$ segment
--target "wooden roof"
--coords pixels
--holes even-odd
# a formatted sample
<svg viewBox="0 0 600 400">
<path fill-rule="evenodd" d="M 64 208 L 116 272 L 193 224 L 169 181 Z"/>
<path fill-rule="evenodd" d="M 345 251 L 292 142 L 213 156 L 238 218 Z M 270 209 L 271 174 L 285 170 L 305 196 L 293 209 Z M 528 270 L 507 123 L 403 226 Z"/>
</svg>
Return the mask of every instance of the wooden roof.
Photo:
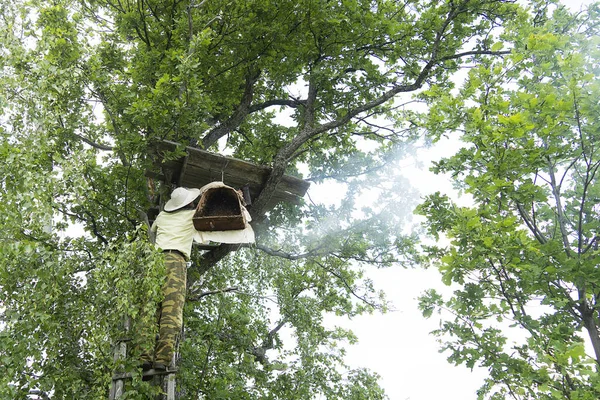
<svg viewBox="0 0 600 400">
<path fill-rule="evenodd" d="M 248 187 L 252 199 L 257 197 L 269 176 L 271 168 L 255 164 L 231 157 L 224 156 L 192 147 L 185 147 L 187 155 L 175 160 L 163 161 L 163 155 L 167 152 L 172 152 L 180 145 L 175 142 L 163 141 L 159 147 L 159 157 L 163 171 L 168 173 L 171 177 L 171 182 L 178 186 L 199 188 L 213 181 L 222 181 L 227 185 L 238 188 Z M 284 175 L 273 196 L 271 206 L 280 201 L 296 203 L 304 196 L 311 182 L 287 175 Z M 166 180 L 164 175 L 159 179 Z"/>
</svg>

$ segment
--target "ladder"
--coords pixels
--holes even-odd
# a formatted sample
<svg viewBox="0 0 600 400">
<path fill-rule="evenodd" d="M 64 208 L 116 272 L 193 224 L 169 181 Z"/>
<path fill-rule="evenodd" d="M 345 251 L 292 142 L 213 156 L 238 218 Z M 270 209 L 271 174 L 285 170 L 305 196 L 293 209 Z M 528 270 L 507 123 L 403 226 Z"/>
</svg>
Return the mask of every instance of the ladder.
<svg viewBox="0 0 600 400">
<path fill-rule="evenodd" d="M 163 377 L 163 388 L 165 395 L 161 396 L 161 400 L 175 400 L 176 376 L 177 368 L 168 368 L 165 370 L 159 370 L 151 369 L 143 372 L 142 377 Z M 119 373 L 117 372 L 113 374 L 108 400 L 118 400 L 123 396 L 124 392 L 125 381 L 133 377 L 133 373 Z M 127 343 L 131 339 L 125 338 L 118 340 L 115 347 L 114 356 L 114 360 L 115 362 L 126 358 L 127 350 Z M 127 317 L 124 322 L 124 329 L 125 333 L 129 333 L 130 321 Z M 176 354 L 174 354 L 172 364 L 175 365 Z"/>
<path fill-rule="evenodd" d="M 143 372 L 142 376 L 147 377 L 149 376 L 154 377 L 159 377 L 164 376 L 163 383 L 163 389 L 166 393 L 160 398 L 163 400 L 175 400 L 176 375 L 177 369 L 159 370 L 152 369 Z M 109 395 L 109 400 L 118 400 L 123 394 L 124 384 L 125 380 L 132 378 L 133 374 L 131 373 L 116 373 L 113 375 L 111 389 Z"/>
<path fill-rule="evenodd" d="M 156 377 L 163 378 L 162 384 L 165 394 L 161 396 L 161 400 L 175 400 L 176 376 L 177 368 L 168 368 L 165 370 L 159 370 L 151 369 L 143 372 L 141 376 L 146 377 L 151 376 L 153 380 Z M 133 373 L 121 373 L 115 372 L 112 377 L 109 395 L 109 400 L 119 400 L 124 394 L 125 381 L 133 377 Z M 127 342 L 131 339 L 121 339 L 116 342 L 114 353 L 114 361 L 125 359 L 127 354 Z M 142 212 L 142 218 L 147 224 L 150 243 L 155 243 L 155 239 L 154 234 L 150 231 L 151 224 L 148 220 L 148 214 Z M 131 323 L 129 318 L 125 318 L 124 324 L 123 324 L 125 335 L 129 332 Z M 177 358 L 177 350 L 170 365 L 176 365 L 175 361 Z M 153 204 L 156 199 L 148 198 Z M 148 182 L 154 184 L 150 177 Z M 167 181 L 171 181 L 170 177 Z"/>
</svg>

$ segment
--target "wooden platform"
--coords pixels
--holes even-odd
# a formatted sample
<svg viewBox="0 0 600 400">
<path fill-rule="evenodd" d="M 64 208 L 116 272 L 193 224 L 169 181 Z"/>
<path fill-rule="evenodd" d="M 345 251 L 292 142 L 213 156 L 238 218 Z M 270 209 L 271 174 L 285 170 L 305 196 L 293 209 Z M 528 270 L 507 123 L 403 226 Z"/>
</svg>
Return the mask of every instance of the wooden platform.
<svg viewBox="0 0 600 400">
<path fill-rule="evenodd" d="M 168 171 L 171 178 L 171 183 L 188 188 L 199 188 L 213 181 L 222 181 L 227 185 L 237 188 L 248 187 L 252 199 L 257 198 L 271 171 L 269 167 L 258 165 L 231 157 L 224 156 L 192 147 L 185 147 L 187 155 L 178 159 L 164 161 L 164 155 L 175 150 L 179 144 L 171 141 L 164 141 L 159 145 L 158 153 L 162 171 Z M 310 186 L 310 182 L 285 174 L 273 196 L 272 205 L 279 202 L 284 201 L 297 204 L 304 195 Z M 148 175 L 166 181 L 166 174 L 150 173 Z"/>
</svg>

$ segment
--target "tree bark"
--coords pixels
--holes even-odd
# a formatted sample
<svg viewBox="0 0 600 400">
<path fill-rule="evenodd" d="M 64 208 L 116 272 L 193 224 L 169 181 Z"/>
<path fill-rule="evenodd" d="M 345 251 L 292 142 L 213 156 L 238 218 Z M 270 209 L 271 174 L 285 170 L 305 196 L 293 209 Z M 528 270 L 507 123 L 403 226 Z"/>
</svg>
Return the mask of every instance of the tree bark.
<svg viewBox="0 0 600 400">
<path fill-rule="evenodd" d="M 595 316 L 595 310 L 589 305 L 585 299 L 582 299 L 581 312 L 584 325 L 587 331 L 594 350 L 596 362 L 600 366 L 600 336 Z"/>
</svg>

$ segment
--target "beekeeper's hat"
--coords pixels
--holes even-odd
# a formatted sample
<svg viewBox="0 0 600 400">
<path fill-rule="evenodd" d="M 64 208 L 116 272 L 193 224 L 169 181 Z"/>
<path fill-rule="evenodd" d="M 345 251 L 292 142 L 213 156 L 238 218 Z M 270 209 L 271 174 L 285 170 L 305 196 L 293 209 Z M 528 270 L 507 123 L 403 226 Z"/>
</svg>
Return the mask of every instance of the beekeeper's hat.
<svg viewBox="0 0 600 400">
<path fill-rule="evenodd" d="M 165 204 L 164 209 L 166 211 L 174 211 L 179 209 L 187 205 L 199 197 L 200 193 L 201 193 L 199 189 L 190 189 L 179 187 L 172 191 L 170 200 Z"/>
</svg>

